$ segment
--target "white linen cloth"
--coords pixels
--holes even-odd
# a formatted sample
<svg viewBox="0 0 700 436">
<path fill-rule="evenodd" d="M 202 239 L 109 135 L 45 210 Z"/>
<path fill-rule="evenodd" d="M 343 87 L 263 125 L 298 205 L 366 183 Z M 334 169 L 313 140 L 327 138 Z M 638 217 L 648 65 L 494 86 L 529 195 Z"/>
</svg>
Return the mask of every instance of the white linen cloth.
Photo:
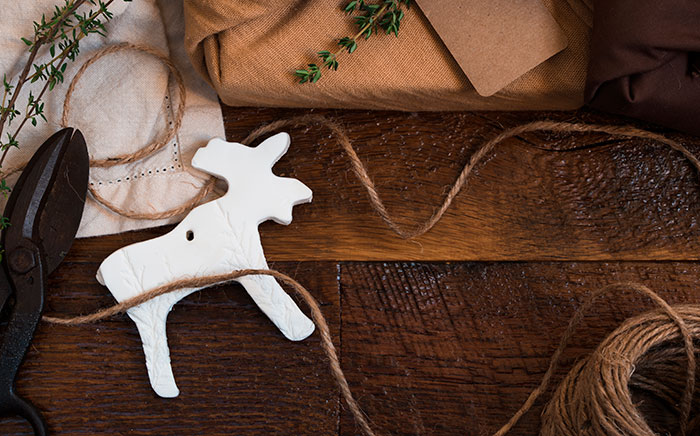
<svg viewBox="0 0 700 436">
<path fill-rule="evenodd" d="M 45 94 L 45 114 L 49 123 L 40 121 L 37 128 L 28 123 L 18 135 L 19 148 L 10 151 L 2 169 L 7 171 L 27 161 L 44 140 L 59 129 L 65 95 L 71 81 L 82 64 L 101 48 L 123 42 L 149 46 L 169 56 L 183 76 L 187 90 L 185 113 L 181 128 L 167 146 L 142 161 L 108 168 L 90 168 L 90 183 L 104 197 L 123 208 L 149 213 L 167 210 L 182 204 L 198 193 L 207 177 L 188 166 L 195 151 L 213 137 L 225 137 L 221 111 L 216 94 L 194 71 L 185 52 L 183 43 L 184 31 L 183 6 L 181 0 L 138 0 L 131 2 L 115 0 L 109 8 L 115 16 L 107 25 L 107 38 L 93 33 L 80 42 L 81 51 L 75 62 L 69 62 L 64 82 Z M 85 71 L 72 97 L 68 126 L 80 129 L 85 137 L 91 158 L 104 158 L 136 151 L 164 134 L 173 118 L 179 97 L 176 84 L 165 65 L 153 56 L 135 51 L 121 51 L 103 57 Z M 0 77 L 5 72 L 13 85 L 28 57 L 27 47 L 19 37 L 33 39 L 32 23 L 45 14 L 49 17 L 53 8 L 61 0 L 0 0 Z M 135 229 L 158 226 L 178 221 L 182 216 L 155 221 L 129 219 L 114 213 L 90 199 L 86 205 L 77 237 L 83 237 L 116 233 Z M 29 89 L 37 96 L 43 83 L 39 82 L 24 87 L 15 107 L 24 112 Z M 51 57 L 45 48 L 40 54 L 37 62 L 45 62 Z M 78 11 L 89 11 L 91 5 L 85 3 Z M 11 187 L 16 180 L 15 174 L 7 181 Z M 19 123 L 17 119 L 6 132 Z"/>
</svg>

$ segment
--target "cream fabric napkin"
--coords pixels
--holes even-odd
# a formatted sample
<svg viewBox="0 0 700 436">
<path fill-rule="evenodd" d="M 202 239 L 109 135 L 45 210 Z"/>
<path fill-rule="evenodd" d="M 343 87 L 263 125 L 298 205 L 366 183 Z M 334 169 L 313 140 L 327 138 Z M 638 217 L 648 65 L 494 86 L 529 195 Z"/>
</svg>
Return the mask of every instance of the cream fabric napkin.
<svg viewBox="0 0 700 436">
<path fill-rule="evenodd" d="M 102 195 L 121 207 L 143 212 L 158 212 L 178 206 L 198 193 L 207 177 L 189 167 L 192 154 L 212 137 L 224 137 L 223 118 L 215 92 L 196 74 L 190 64 L 183 45 L 184 31 L 183 6 L 180 0 L 141 0 L 130 2 L 115 0 L 109 8 L 116 15 L 107 25 L 107 38 L 91 35 L 81 41 L 81 52 L 76 61 L 68 65 L 64 83 L 45 95 L 45 113 L 49 123 L 40 122 L 37 127 L 25 126 L 19 136 L 20 148 L 11 150 L 3 168 L 8 170 L 26 162 L 42 142 L 59 129 L 63 104 L 68 86 L 81 65 L 102 47 L 123 42 L 149 46 L 169 56 L 183 75 L 187 89 L 186 108 L 181 129 L 170 143 L 160 151 L 142 161 L 110 168 L 90 168 L 90 182 Z M 163 134 L 172 120 L 179 97 L 176 84 L 161 61 L 149 55 L 134 51 L 123 51 L 103 57 L 85 71 L 73 95 L 68 125 L 80 129 L 86 138 L 91 158 L 102 158 L 136 151 Z M 36 0 L 30 1 L 0 0 L 0 75 L 6 72 L 9 79 L 17 77 L 28 56 L 26 47 L 19 37 L 32 37 L 32 23 L 44 13 L 48 16 L 58 0 Z M 83 237 L 108 234 L 161 225 L 178 221 L 181 217 L 154 221 L 129 219 L 113 213 L 90 199 L 86 205 L 78 236 Z M 17 107 L 23 110 L 30 89 L 37 95 L 41 84 L 35 83 L 22 91 Z M 48 60 L 49 53 L 42 52 L 40 59 Z M 7 183 L 13 184 L 18 176 L 13 176 Z M 89 5 L 83 5 L 80 9 L 89 10 Z"/>
</svg>

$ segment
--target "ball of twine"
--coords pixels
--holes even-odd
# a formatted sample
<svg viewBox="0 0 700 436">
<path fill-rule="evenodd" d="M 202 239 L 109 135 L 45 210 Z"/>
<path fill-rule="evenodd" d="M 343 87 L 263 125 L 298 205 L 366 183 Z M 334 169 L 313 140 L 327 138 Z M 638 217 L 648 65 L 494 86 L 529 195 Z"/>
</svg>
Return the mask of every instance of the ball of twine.
<svg viewBox="0 0 700 436">
<path fill-rule="evenodd" d="M 692 391 L 697 371 L 695 350 L 689 363 L 686 338 L 700 340 L 700 307 L 696 305 L 679 305 L 672 308 L 685 325 L 685 334 L 663 309 L 652 311 L 627 320 L 603 341 L 588 358 L 577 363 L 557 388 L 542 415 L 541 436 L 575 436 L 588 435 L 625 436 L 656 436 L 660 434 L 679 434 L 696 435 L 700 430 L 700 415 L 691 418 L 692 411 L 697 412 L 700 400 Z M 675 428 L 661 428 L 660 423 L 653 424 L 640 409 L 638 396 L 652 399 L 674 413 L 678 424 Z"/>
</svg>

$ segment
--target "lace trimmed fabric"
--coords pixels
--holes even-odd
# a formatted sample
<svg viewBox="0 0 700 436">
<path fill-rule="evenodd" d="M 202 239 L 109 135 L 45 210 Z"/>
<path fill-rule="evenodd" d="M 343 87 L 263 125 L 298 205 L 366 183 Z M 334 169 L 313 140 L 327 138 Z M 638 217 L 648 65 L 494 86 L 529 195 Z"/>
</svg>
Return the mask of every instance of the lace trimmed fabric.
<svg viewBox="0 0 700 436">
<path fill-rule="evenodd" d="M 164 0 L 143 0 L 138 2 L 114 2 L 110 8 L 116 16 L 107 24 L 107 38 L 92 35 L 81 42 L 81 53 L 65 72 L 65 80 L 45 96 L 45 113 L 49 122 L 23 129 L 19 136 L 20 148 L 9 153 L 3 169 L 6 173 L 21 167 L 48 136 L 60 128 L 69 86 L 74 83 L 70 96 L 70 107 L 64 123 L 81 130 L 86 138 L 91 158 L 90 188 L 93 194 L 118 209 L 138 210 L 148 214 L 162 214 L 158 219 L 137 219 L 117 213 L 99 202 L 89 201 L 86 205 L 78 237 L 108 234 L 176 222 L 182 216 L 161 213 L 176 208 L 199 194 L 208 182 L 206 176 L 190 169 L 188 163 L 195 150 L 215 136 L 224 136 L 223 119 L 215 92 L 195 73 L 184 50 L 183 4 Z M 0 71 L 8 72 L 8 79 L 15 76 L 26 62 L 26 47 L 18 37 L 32 35 L 31 23 L 44 13 L 49 15 L 56 1 L 16 2 L 12 0 L 0 0 L 0 5 L 7 14 L 6 24 L 0 31 Z M 150 145 L 159 144 L 158 150 L 151 150 L 145 158 L 111 165 L 95 165 L 115 157 L 135 155 Z M 94 60 L 74 84 L 75 77 L 84 65 L 108 48 L 125 45 L 145 47 L 146 50 L 125 49 L 109 52 Z M 34 86 L 27 86 L 18 101 L 23 103 Z M 8 176 L 8 185 L 13 185 L 19 172 Z M 173 70 L 178 71 L 182 79 L 177 79 Z M 183 108 L 181 97 L 187 95 Z"/>
</svg>

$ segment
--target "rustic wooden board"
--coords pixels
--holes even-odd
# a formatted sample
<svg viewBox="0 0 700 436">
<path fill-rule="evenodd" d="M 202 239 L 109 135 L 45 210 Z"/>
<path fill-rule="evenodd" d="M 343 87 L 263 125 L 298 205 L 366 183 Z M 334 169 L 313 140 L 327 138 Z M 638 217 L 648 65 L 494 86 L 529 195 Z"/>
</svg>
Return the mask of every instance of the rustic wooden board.
<svg viewBox="0 0 700 436">
<path fill-rule="evenodd" d="M 616 280 L 637 280 L 658 290 L 672 302 L 700 300 L 696 285 L 700 264 L 689 262 L 603 262 L 599 260 L 698 260 L 698 177 L 681 156 L 643 141 L 616 141 L 601 135 L 530 134 L 508 141 L 483 164 L 445 218 L 432 232 L 413 243 L 397 239 L 377 217 L 328 131 L 312 127 L 290 129 L 294 146 L 276 167 L 277 174 L 297 177 L 314 189 L 314 203 L 294 208 L 294 222 L 288 227 L 266 222 L 262 227 L 263 243 L 271 265 L 296 277 L 321 299 L 354 392 L 381 434 L 486 434 L 497 429 L 517 408 L 540 379 L 570 315 L 591 290 Z M 316 334 L 300 344 L 284 340 L 239 286 L 224 286 L 188 297 L 170 314 L 169 331 L 175 374 L 183 394 L 176 400 L 159 399 L 150 391 L 136 328 L 125 316 L 84 328 L 41 325 L 20 376 L 18 391 L 42 407 L 56 435 L 107 434 L 141 435 L 236 434 L 357 435 L 331 377 Z M 621 124 L 626 121 L 586 111 L 569 113 L 415 113 L 308 110 L 335 118 L 346 126 L 391 212 L 405 225 L 416 225 L 428 217 L 477 145 L 508 127 L 540 118 Z M 98 265 L 107 254 L 126 244 L 160 235 L 164 228 L 78 241 L 63 265 L 52 276 L 47 313 L 82 313 L 113 303 L 110 295 L 93 278 Z M 601 302 L 580 331 L 566 355 L 565 367 L 590 350 L 623 319 L 651 306 L 641 297 L 622 294 Z M 224 108 L 228 140 L 239 140 L 262 123 L 301 114 L 296 110 Z M 512 434 L 536 435 L 542 400 Z M 603 148 L 551 153 L 533 148 L 547 144 L 563 147 L 608 144 Z M 17 421 L 1 421 L 0 435 L 31 434 Z M 335 263 L 340 260 L 438 260 L 442 263 Z M 445 263 L 452 260 L 510 260 L 530 262 Z M 700 140 L 677 135 L 695 152 L 700 152 Z M 596 262 L 534 262 L 542 260 L 587 260 Z"/>
<path fill-rule="evenodd" d="M 192 295 L 177 305 L 169 316 L 168 331 L 174 371 L 181 393 L 177 399 L 161 399 L 152 392 L 148 380 L 140 341 L 134 324 L 125 316 L 86 326 L 69 327 L 41 324 L 19 375 L 18 392 L 29 399 L 43 411 L 51 427 L 51 435 L 157 435 L 306 434 L 329 435 L 337 434 L 339 415 L 338 392 L 332 380 L 317 335 L 297 343 L 286 340 L 261 312 L 240 285 L 226 285 Z M 125 244 L 152 237 L 155 230 L 114 236 L 77 242 L 68 257 L 51 277 L 46 313 L 73 314 L 86 313 L 114 302 L 107 290 L 97 283 L 94 277 L 99 264 L 109 253 Z M 326 263 L 280 263 L 273 266 L 292 275 L 309 287 L 320 300 L 335 337 L 339 337 L 339 305 L 336 264 Z M 0 422 L 0 435 L 30 434 L 27 425 L 18 420 Z"/>
<path fill-rule="evenodd" d="M 451 435 L 471 428 L 473 434 L 487 434 L 503 423 L 537 384 L 571 314 L 592 290 L 616 280 L 636 280 L 653 287 L 671 302 L 699 302 L 700 294 L 696 287 L 700 264 L 691 262 L 601 262 L 401 263 L 366 263 L 284 262 L 272 265 L 295 276 L 321 299 L 352 388 L 361 404 L 381 434 Z M 45 411 L 54 435 L 105 434 L 144 435 L 232 434 L 249 435 L 266 434 L 358 434 L 340 401 L 316 335 L 298 344 L 285 341 L 238 286 L 226 286 L 192 295 L 175 308 L 169 322 L 170 341 L 182 397 L 172 400 L 159 399 L 150 391 L 135 326 L 124 317 L 85 327 L 59 327 L 42 324 L 20 375 L 18 390 Z M 77 242 L 67 259 L 52 276 L 47 312 L 52 313 L 83 313 L 112 303 L 107 291 L 92 279 L 102 257 L 124 244 L 154 236 L 153 230 Z M 618 295 L 602 301 L 581 328 L 567 354 L 564 369 L 590 350 L 625 318 L 652 306 L 637 295 Z M 536 435 L 541 400 L 513 434 Z M 30 434 L 18 421 L 2 421 L 2 435 Z"/>
<path fill-rule="evenodd" d="M 700 303 L 700 292 L 697 288 L 700 266 L 695 263 L 350 263 L 341 265 L 342 333 L 343 337 L 342 364 L 360 404 L 379 434 L 406 435 L 489 435 L 499 429 L 521 405 L 540 380 L 571 316 L 592 291 L 615 281 L 636 281 L 650 286 L 671 303 L 689 302 Z M 602 300 L 588 316 L 565 353 L 563 368 L 557 382 L 576 360 L 593 350 L 602 339 L 625 319 L 653 307 L 647 299 L 634 294 L 621 293 Z M 517 435 L 535 435 L 539 433 L 539 416 L 546 401 L 540 401 L 510 434 Z M 344 409 L 341 435 L 356 435 L 356 426 Z M 660 408 L 648 403 L 656 413 L 651 422 L 667 421 Z"/>
<path fill-rule="evenodd" d="M 277 174 L 296 176 L 314 190 L 314 203 L 295 208 L 293 224 L 286 228 L 270 222 L 262 225 L 263 241 L 269 258 L 280 260 L 638 260 L 650 259 L 679 260 L 699 259 L 700 231 L 696 218 L 700 213 L 700 189 L 694 169 L 677 153 L 642 140 L 616 140 L 600 134 L 528 134 L 505 142 L 478 169 L 441 223 L 431 232 L 413 242 L 401 240 L 387 228 L 370 207 L 365 192 L 349 168 L 348 161 L 326 128 L 287 128 L 292 136 L 292 148 L 276 167 Z M 400 223 L 412 229 L 429 218 L 475 148 L 506 128 L 541 119 L 621 124 L 629 121 L 586 111 L 568 112 L 401 113 L 397 112 L 224 108 L 228 140 L 241 140 L 255 127 L 279 119 L 307 113 L 323 114 L 335 118 L 346 127 L 388 207 Z M 536 149 L 545 145 L 563 147 L 589 146 L 606 143 L 606 147 L 554 153 Z M 700 151 L 700 139 L 674 134 L 696 152 Z"/>
</svg>

